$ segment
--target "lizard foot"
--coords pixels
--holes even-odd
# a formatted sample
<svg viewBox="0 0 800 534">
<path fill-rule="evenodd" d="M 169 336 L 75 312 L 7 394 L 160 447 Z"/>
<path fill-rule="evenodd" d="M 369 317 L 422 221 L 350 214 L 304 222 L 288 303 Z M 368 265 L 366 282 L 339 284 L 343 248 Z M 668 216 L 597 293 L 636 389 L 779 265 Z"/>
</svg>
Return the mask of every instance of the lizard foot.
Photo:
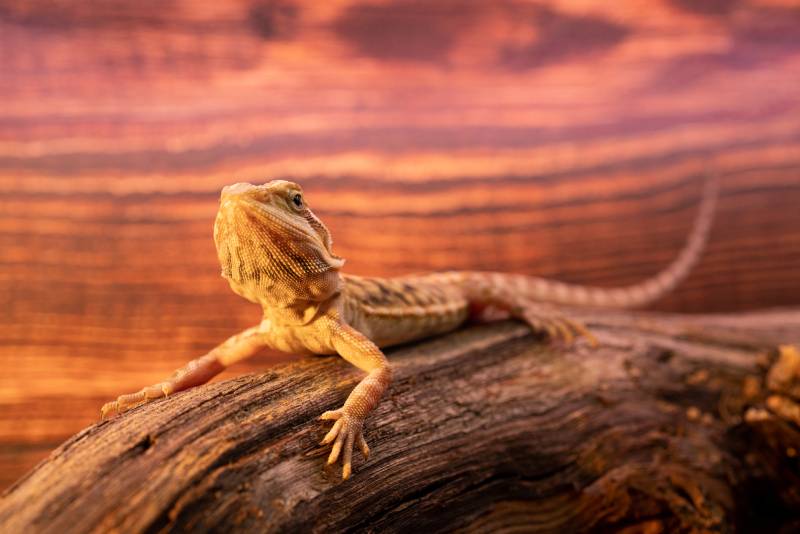
<svg viewBox="0 0 800 534">
<path fill-rule="evenodd" d="M 158 384 L 144 388 L 138 392 L 119 396 L 115 401 L 109 402 L 103 405 L 101 409 L 101 419 L 114 416 L 152 400 L 168 396 L 173 390 L 173 384 L 170 382 L 163 382 Z"/>
<path fill-rule="evenodd" d="M 523 320 L 530 326 L 532 330 L 546 334 L 549 339 L 563 341 L 566 345 L 571 345 L 576 338 L 581 337 L 585 338 L 594 347 L 598 346 L 597 340 L 585 325 L 581 322 L 577 320 L 567 318 L 557 313 L 556 309 L 546 308 L 542 308 L 538 306 L 526 306 L 519 313 L 519 318 Z"/>
<path fill-rule="evenodd" d="M 343 409 L 324 412 L 319 419 L 336 421 L 320 444 L 327 444 L 333 442 L 332 449 L 327 462 L 328 465 L 334 464 L 343 450 L 343 462 L 342 476 L 343 480 L 349 479 L 351 472 L 353 445 L 357 444 L 366 459 L 369 455 L 369 448 L 363 436 L 363 419 L 346 413 Z"/>
</svg>

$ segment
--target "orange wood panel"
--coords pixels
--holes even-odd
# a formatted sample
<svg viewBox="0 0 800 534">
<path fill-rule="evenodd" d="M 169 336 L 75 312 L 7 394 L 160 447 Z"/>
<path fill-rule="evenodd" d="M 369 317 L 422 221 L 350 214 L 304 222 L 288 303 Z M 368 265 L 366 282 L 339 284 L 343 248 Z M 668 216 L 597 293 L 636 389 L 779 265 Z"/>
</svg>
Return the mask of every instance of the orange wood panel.
<svg viewBox="0 0 800 534">
<path fill-rule="evenodd" d="M 232 333 L 258 321 L 258 310 L 232 294 L 220 276 L 211 235 L 219 188 L 230 182 L 284 178 L 301 182 L 313 207 L 329 226 L 350 273 L 385 275 L 447 268 L 507 270 L 602 285 L 631 283 L 657 271 L 675 255 L 691 225 L 703 171 L 711 167 L 723 177 L 723 196 L 708 252 L 689 280 L 657 307 L 677 311 L 732 311 L 800 303 L 800 7 L 786 0 L 542 1 L 233 1 L 183 0 L 172 2 L 90 3 L 0 1 L 0 485 L 7 486 L 61 440 L 93 421 L 102 402 L 158 380 Z M 262 369 L 281 356 L 266 354 L 225 374 Z"/>
</svg>

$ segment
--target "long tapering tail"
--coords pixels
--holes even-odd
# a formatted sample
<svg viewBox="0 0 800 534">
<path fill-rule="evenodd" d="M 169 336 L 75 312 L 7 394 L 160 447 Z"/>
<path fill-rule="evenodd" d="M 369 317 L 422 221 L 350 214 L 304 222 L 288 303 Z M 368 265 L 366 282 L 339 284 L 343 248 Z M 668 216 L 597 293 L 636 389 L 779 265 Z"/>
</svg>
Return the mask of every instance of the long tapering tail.
<svg viewBox="0 0 800 534">
<path fill-rule="evenodd" d="M 702 201 L 691 233 L 682 251 L 672 263 L 658 274 L 640 283 L 625 287 L 615 288 L 604 288 L 569 284 L 547 279 L 514 274 L 496 273 L 446 273 L 452 276 L 460 278 L 460 282 L 473 290 L 490 286 L 520 297 L 537 301 L 567 305 L 612 308 L 637 308 L 647 306 L 667 294 L 686 278 L 701 256 L 707 242 L 714 216 L 719 192 L 719 177 L 714 173 L 710 173 L 705 183 Z"/>
</svg>

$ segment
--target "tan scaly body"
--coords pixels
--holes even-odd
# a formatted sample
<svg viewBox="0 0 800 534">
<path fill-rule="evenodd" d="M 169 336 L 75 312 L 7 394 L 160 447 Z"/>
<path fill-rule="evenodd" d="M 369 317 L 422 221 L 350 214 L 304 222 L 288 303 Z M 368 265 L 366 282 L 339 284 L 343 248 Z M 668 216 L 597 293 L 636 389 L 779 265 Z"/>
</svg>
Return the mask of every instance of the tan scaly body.
<svg viewBox="0 0 800 534">
<path fill-rule="evenodd" d="M 445 333 L 456 329 L 469 318 L 482 318 L 486 309 L 500 310 L 529 324 L 534 330 L 570 343 L 575 336 L 584 336 L 594 343 L 594 338 L 580 323 L 560 315 L 558 305 L 629 308 L 645 306 L 672 290 L 689 273 L 705 246 L 712 221 L 718 190 L 717 179 L 708 179 L 696 224 L 682 253 L 660 274 L 639 284 L 617 289 L 591 288 L 513 274 L 473 272 L 444 272 L 387 279 L 344 275 L 339 272 L 345 261 L 333 253 L 330 233 L 305 204 L 299 185 L 279 180 L 259 186 L 239 183 L 223 189 L 214 235 L 223 275 L 236 293 L 263 307 L 262 323 L 232 337 L 207 354 L 187 364 L 167 380 L 107 403 L 102 409 L 103 417 L 205 382 L 236 361 L 246 358 L 265 346 L 292 353 L 338 354 L 367 373 L 340 409 L 323 413 L 322 418 L 336 421 L 322 443 L 334 443 L 327 463 L 333 463 L 343 454 L 343 478 L 350 476 L 353 446 L 358 446 L 366 456 L 369 450 L 363 436 L 363 422 L 375 407 L 391 381 L 391 368 L 380 348 Z"/>
</svg>

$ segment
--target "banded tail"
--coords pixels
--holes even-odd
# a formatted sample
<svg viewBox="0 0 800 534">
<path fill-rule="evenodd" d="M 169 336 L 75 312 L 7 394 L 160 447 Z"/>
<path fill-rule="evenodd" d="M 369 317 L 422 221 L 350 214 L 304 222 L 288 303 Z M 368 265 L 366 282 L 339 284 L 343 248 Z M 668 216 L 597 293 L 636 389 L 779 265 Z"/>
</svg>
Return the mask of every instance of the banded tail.
<svg viewBox="0 0 800 534">
<path fill-rule="evenodd" d="M 682 251 L 672 263 L 658 274 L 642 282 L 630 286 L 617 288 L 606 288 L 569 284 L 547 279 L 522 275 L 499 273 L 462 272 L 444 273 L 458 279 L 468 292 L 486 291 L 487 286 L 530 300 L 566 305 L 626 309 L 644 307 L 660 299 L 671 291 L 686 278 L 699 259 L 706 245 L 714 217 L 719 191 L 719 180 L 717 174 L 710 174 L 704 186 L 703 198 L 692 230 Z"/>
</svg>

